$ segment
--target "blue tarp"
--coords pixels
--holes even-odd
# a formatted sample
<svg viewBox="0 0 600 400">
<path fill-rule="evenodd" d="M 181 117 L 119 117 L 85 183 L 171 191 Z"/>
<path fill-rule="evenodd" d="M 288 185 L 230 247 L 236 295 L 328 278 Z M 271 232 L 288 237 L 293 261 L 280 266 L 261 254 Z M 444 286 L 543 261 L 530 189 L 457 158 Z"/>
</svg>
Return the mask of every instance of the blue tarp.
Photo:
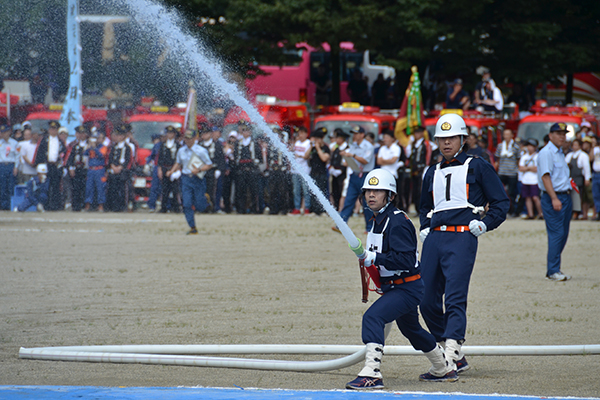
<svg viewBox="0 0 600 400">
<path fill-rule="evenodd" d="M 163 400 L 212 399 L 218 400 L 239 399 L 273 400 L 278 399 L 313 400 L 381 400 L 389 399 L 402 400 L 411 400 L 415 399 L 424 400 L 480 400 L 493 398 L 494 400 L 549 399 L 548 397 L 519 396 L 509 395 L 477 395 L 457 393 L 390 392 L 376 391 L 361 392 L 340 390 L 333 391 L 288 390 L 266 389 L 214 388 L 202 388 L 184 387 L 180 388 L 158 387 L 104 387 L 82 386 L 0 386 L 0 400 L 20 400 L 29 399 L 44 400 L 119 399 L 138 400 L 159 399 Z M 568 399 L 558 397 L 555 399 Z M 569 400 L 576 398 L 568 397 Z"/>
</svg>

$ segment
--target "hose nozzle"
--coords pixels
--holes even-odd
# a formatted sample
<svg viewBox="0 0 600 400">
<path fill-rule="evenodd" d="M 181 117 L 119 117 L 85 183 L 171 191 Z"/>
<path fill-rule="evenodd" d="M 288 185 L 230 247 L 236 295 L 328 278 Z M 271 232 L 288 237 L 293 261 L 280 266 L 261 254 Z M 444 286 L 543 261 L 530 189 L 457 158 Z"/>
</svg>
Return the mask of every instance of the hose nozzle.
<svg viewBox="0 0 600 400">
<path fill-rule="evenodd" d="M 357 238 L 358 242 L 358 245 L 355 247 L 353 247 L 349 242 L 349 246 L 350 248 L 355 254 L 359 259 L 364 259 L 366 255 L 364 248 L 361 243 L 360 239 Z"/>
</svg>

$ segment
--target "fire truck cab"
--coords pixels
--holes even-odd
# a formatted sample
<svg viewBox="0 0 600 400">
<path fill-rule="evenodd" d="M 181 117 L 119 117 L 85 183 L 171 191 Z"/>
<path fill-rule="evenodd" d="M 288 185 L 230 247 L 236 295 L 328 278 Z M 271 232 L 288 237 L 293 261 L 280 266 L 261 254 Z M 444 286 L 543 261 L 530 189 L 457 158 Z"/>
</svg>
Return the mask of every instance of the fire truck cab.
<svg viewBox="0 0 600 400">
<path fill-rule="evenodd" d="M 37 110 L 27 115 L 26 119 L 31 125 L 33 131 L 39 132 L 48 128 L 48 123 L 53 120 L 60 120 L 62 109 L 63 108 L 62 104 L 53 104 L 48 107 L 41 107 Z M 112 123 L 108 118 L 107 110 L 103 108 L 93 108 L 84 106 L 82 109 L 83 125 L 91 127 L 95 127 L 100 131 L 105 132 L 109 137 L 113 127 Z M 75 137 L 74 132 L 69 132 L 67 140 L 67 144 L 76 138 Z"/>
<path fill-rule="evenodd" d="M 344 103 L 339 106 L 331 106 L 324 109 L 325 114 L 319 116 L 315 118 L 314 125 L 315 130 L 323 127 L 327 129 L 328 133 L 326 141 L 329 141 L 332 136 L 335 129 L 339 128 L 348 133 L 351 128 L 358 125 L 364 129 L 367 133 L 371 132 L 375 134 L 377 139 L 381 133 L 387 130 L 394 131 L 396 121 L 396 117 L 391 114 L 381 113 L 379 107 L 363 106 L 357 103 Z"/>
<path fill-rule="evenodd" d="M 463 110 L 445 109 L 440 112 L 439 115 L 431 115 L 425 119 L 425 124 L 431 140 L 433 140 L 435 133 L 435 126 L 439 116 L 449 113 L 455 113 L 462 116 L 468 128 L 470 133 L 474 133 L 488 142 L 488 150 L 495 152 L 497 146 L 502 140 L 502 129 L 506 126 L 501 119 L 486 116 L 486 115 L 476 111 L 469 111 L 463 112 Z"/>
<path fill-rule="evenodd" d="M 549 132 L 550 126 L 557 122 L 563 122 L 567 124 L 568 133 L 567 134 L 567 140 L 573 140 L 576 134 L 581 128 L 581 122 L 586 121 L 591 124 L 591 130 L 594 135 L 599 135 L 599 123 L 594 115 L 585 113 L 581 107 L 571 106 L 566 107 L 548 106 L 544 101 L 539 101 L 530 110 L 536 114 L 525 117 L 521 120 L 518 129 L 518 138 L 525 140 L 532 138 L 537 139 L 541 146 L 543 143 L 543 139 Z"/>
</svg>

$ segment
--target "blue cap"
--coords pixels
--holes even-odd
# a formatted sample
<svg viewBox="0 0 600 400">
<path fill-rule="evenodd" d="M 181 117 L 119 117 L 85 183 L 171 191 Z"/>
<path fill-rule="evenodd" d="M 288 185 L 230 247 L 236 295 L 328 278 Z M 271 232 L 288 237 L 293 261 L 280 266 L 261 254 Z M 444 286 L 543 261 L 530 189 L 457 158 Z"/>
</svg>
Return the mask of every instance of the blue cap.
<svg viewBox="0 0 600 400">
<path fill-rule="evenodd" d="M 556 122 L 558 123 L 554 123 L 550 128 L 550 132 L 568 132 L 567 124 L 563 122 Z"/>
<path fill-rule="evenodd" d="M 0 124 L 0 132 L 2 132 L 3 133 L 11 130 L 11 127 L 9 125 L 5 124 Z"/>
<path fill-rule="evenodd" d="M 350 129 L 350 133 L 355 134 L 355 133 L 364 134 L 366 133 L 364 129 L 364 128 L 361 127 L 357 125 L 358 126 L 354 126 Z"/>
</svg>

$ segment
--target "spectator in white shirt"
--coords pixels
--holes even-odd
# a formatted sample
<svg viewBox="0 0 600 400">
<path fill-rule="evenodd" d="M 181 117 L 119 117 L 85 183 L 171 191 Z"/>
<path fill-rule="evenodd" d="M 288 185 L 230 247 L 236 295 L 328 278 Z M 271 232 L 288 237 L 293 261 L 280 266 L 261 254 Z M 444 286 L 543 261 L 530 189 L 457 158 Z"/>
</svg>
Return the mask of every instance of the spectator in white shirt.
<svg viewBox="0 0 600 400">
<path fill-rule="evenodd" d="M 537 211 L 538 218 L 542 218 L 543 214 L 541 206 L 537 175 L 537 155 L 538 141 L 535 139 L 529 139 L 526 144 L 526 151 L 521 157 L 519 161 L 519 171 L 522 175 L 521 180 L 522 184 L 521 189 L 521 197 L 524 198 L 527 210 L 527 219 L 534 219 L 534 204 Z"/>
<path fill-rule="evenodd" d="M 590 159 L 587 153 L 582 150 L 582 141 L 579 139 L 575 139 L 572 144 L 572 151 L 566 155 L 565 160 L 569 166 L 571 177 L 579 189 L 579 193 L 581 200 L 581 215 L 579 215 L 579 219 L 587 220 L 590 202 L 590 199 L 586 188 L 590 185 L 591 177 Z M 574 211 L 573 215 L 573 219 L 578 219 L 578 213 Z"/>
<path fill-rule="evenodd" d="M 308 160 L 312 147 L 311 142 L 308 138 L 308 130 L 303 126 L 298 128 L 298 137 L 294 145 L 294 155 L 300 171 L 307 175 L 310 173 L 310 168 L 308 164 Z M 299 173 L 293 173 L 292 178 L 293 188 L 294 208 L 290 215 L 301 215 L 302 198 L 304 200 L 304 214 L 310 214 L 310 193 L 308 189 L 308 186 Z"/>
<path fill-rule="evenodd" d="M 37 176 L 37 172 L 34 158 L 37 146 L 38 136 L 37 134 L 33 134 L 31 129 L 28 125 L 23 131 L 23 140 L 20 144 L 20 150 L 21 158 L 19 176 L 19 184 L 23 184 L 29 181 L 33 177 Z"/>
<path fill-rule="evenodd" d="M 377 163 L 381 168 L 390 172 L 396 180 L 396 187 L 401 188 L 404 182 L 404 174 L 400 177 L 398 172 L 399 168 L 403 170 L 405 166 L 403 154 L 403 150 L 397 142 L 392 131 L 384 131 L 382 134 L 382 139 L 383 143 L 377 154 Z M 404 208 L 401 203 L 397 206 L 402 209 Z M 397 197 L 399 203 L 403 202 Z"/>
</svg>

